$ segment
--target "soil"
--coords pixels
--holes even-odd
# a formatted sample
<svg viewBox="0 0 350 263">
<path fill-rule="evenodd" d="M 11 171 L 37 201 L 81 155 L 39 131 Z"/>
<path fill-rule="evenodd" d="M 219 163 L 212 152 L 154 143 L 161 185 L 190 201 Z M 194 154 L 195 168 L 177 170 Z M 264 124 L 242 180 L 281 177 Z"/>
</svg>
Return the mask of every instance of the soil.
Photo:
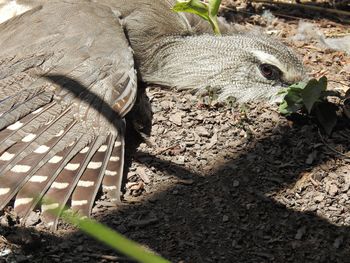
<svg viewBox="0 0 350 263">
<path fill-rule="evenodd" d="M 209 97 L 199 98 L 189 93 L 154 87 L 149 87 L 148 92 L 154 114 L 152 132 L 149 145 L 141 143 L 134 154 L 130 157 L 124 199 L 120 206 L 114 207 L 104 196 L 98 200 L 93 211 L 93 217 L 173 262 L 331 262 L 350 262 L 350 120 L 346 119 L 337 126 L 331 136 L 327 136 L 315 123 L 302 117 L 287 119 L 279 114 L 276 107 L 260 102 L 237 106 L 219 105 Z M 241 1 L 225 1 L 223 12 L 228 18 L 249 28 L 258 27 L 265 32 L 275 35 L 291 46 L 300 54 L 312 77 L 328 76 L 330 89 L 346 91 L 350 84 L 350 56 L 343 51 L 336 51 L 325 48 L 314 40 L 293 41 L 292 37 L 297 33 L 298 24 L 301 18 L 307 19 L 313 18 L 312 23 L 327 36 L 333 36 L 348 32 L 348 26 L 342 17 L 322 14 L 322 19 L 315 12 L 305 15 L 304 11 L 289 7 L 253 6 Z M 133 262 L 66 224 L 62 223 L 57 233 L 51 233 L 32 228 L 23 228 L 4 226 L 0 227 L 0 262 Z M 270 8 L 273 16 L 262 15 L 261 11 Z M 6 217 L 2 216 L 1 221 L 6 224 Z"/>
</svg>

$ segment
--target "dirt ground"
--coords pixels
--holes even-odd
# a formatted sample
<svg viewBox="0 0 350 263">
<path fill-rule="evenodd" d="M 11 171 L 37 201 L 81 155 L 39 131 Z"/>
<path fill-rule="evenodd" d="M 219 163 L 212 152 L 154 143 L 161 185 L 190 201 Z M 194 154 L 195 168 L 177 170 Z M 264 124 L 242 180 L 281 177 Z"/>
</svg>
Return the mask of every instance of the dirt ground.
<svg viewBox="0 0 350 263">
<path fill-rule="evenodd" d="M 350 129 L 348 120 L 339 123 L 331 137 L 326 136 L 315 124 L 305 118 L 287 119 L 279 114 L 276 107 L 262 103 L 252 103 L 242 106 L 225 106 L 182 92 L 152 87 L 148 91 L 154 113 L 151 141 L 152 147 L 142 143 L 132 157 L 123 204 L 116 208 L 106 199 L 99 199 L 94 210 L 93 217 L 173 262 L 183 263 L 198 262 L 350 262 Z M 284 40 L 300 54 L 312 77 L 328 76 L 329 88 L 344 91 L 350 86 L 350 56 L 343 51 L 337 51 L 326 48 L 313 39 L 294 40 L 300 19 L 313 23 L 327 37 L 342 36 L 349 32 L 348 17 L 293 8 L 256 5 L 252 6 L 240 1 L 224 1 L 223 14 L 230 20 L 250 28 L 257 27 Z M 69 226 L 62 223 L 57 234 L 39 231 L 35 228 L 23 229 L 11 227 L 0 227 L 0 262 L 132 262 Z"/>
</svg>

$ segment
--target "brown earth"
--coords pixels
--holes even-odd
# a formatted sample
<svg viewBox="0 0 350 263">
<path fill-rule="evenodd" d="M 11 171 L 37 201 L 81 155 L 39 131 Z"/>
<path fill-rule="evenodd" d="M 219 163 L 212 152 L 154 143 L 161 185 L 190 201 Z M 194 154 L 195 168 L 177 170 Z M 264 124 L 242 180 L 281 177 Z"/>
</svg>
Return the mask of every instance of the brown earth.
<svg viewBox="0 0 350 263">
<path fill-rule="evenodd" d="M 350 128 L 348 119 L 340 122 L 331 136 L 327 136 L 310 120 L 299 116 L 289 120 L 279 114 L 276 107 L 262 103 L 252 103 L 242 106 L 221 106 L 207 97 L 200 100 L 195 96 L 181 92 L 152 87 L 147 91 L 154 111 L 151 145 L 141 144 L 133 156 L 127 177 L 126 192 L 123 204 L 116 209 L 103 195 L 94 209 L 93 217 L 174 262 L 350 262 Z M 40 231 L 35 228 L 23 229 L 9 226 L 0 228 L 0 262 L 132 262 L 62 222 L 57 234 Z M 330 81 L 329 88 L 344 91 L 350 87 L 350 56 L 344 52 L 326 49 L 313 40 L 292 41 L 291 37 L 296 34 L 300 17 L 305 17 L 304 11 L 288 7 L 270 7 L 275 17 L 261 16 L 262 5 L 250 6 L 241 1 L 225 1 L 224 15 L 249 28 L 260 25 L 264 31 L 282 38 L 301 54 L 311 76 L 316 77 L 326 75 Z M 306 17 L 328 36 L 338 36 L 349 31 L 344 18 L 334 15 L 327 16 L 308 12 Z M 6 224 L 6 216 L 1 216 L 1 221 Z"/>
</svg>

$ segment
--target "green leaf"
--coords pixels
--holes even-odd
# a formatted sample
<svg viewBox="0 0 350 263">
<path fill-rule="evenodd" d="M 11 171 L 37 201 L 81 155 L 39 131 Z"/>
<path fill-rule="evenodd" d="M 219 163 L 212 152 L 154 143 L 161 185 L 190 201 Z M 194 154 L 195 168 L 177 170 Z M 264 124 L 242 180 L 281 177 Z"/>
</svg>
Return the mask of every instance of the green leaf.
<svg viewBox="0 0 350 263">
<path fill-rule="evenodd" d="M 327 85 L 328 81 L 326 76 L 324 76 L 319 79 L 319 84 L 320 88 L 322 91 L 326 91 L 327 87 Z"/>
<path fill-rule="evenodd" d="M 327 134 L 330 135 L 337 122 L 337 113 L 336 115 L 337 108 L 334 104 L 327 102 L 321 102 L 316 104 L 315 105 L 315 110 L 314 108 L 315 115 L 318 121 L 321 125 Z"/>
<path fill-rule="evenodd" d="M 209 19 L 208 6 L 204 3 L 198 0 L 192 0 L 180 1 L 178 0 L 175 4 L 172 9 L 173 10 L 177 12 L 186 12 L 195 14 L 199 16 L 208 21 L 209 21 Z"/>
<path fill-rule="evenodd" d="M 293 89 L 297 90 L 304 89 L 308 83 L 309 82 L 297 82 L 299 83 L 295 83 L 289 86 L 287 89 Z"/>
<path fill-rule="evenodd" d="M 284 95 L 288 93 L 289 89 L 288 88 L 284 88 L 280 90 L 276 95 Z"/>
<path fill-rule="evenodd" d="M 279 109 L 279 110 L 282 114 L 287 115 L 297 111 L 303 107 L 301 96 L 299 89 L 290 89 L 287 94 L 286 94 L 282 103 L 280 104 Z"/>
<path fill-rule="evenodd" d="M 316 102 L 321 99 L 321 94 L 326 90 L 327 84 L 327 78 L 325 77 L 321 77 L 318 82 L 316 79 L 311 79 L 303 89 L 301 94 L 303 102 L 309 114 L 310 113 L 315 103 Z"/>
<path fill-rule="evenodd" d="M 209 15 L 212 17 L 217 16 L 221 2 L 221 0 L 209 0 Z"/>
<path fill-rule="evenodd" d="M 288 109 L 288 105 L 286 101 L 283 101 L 279 106 L 279 110 L 281 114 L 286 115 L 290 114 L 289 110 Z"/>
<path fill-rule="evenodd" d="M 177 1 L 173 7 L 172 10 L 178 12 L 186 12 L 198 15 L 199 16 L 209 22 L 211 25 L 215 34 L 220 35 L 220 33 L 218 21 L 217 16 L 221 2 L 221 0 L 209 0 L 209 3 L 207 4 L 198 0 L 177 0 Z"/>
</svg>

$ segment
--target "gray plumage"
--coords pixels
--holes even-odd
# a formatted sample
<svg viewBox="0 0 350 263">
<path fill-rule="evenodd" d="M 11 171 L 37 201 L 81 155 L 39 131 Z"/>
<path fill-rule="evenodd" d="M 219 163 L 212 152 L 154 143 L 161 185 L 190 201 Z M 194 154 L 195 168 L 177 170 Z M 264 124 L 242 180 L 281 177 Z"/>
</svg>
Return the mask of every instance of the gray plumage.
<svg viewBox="0 0 350 263">
<path fill-rule="evenodd" d="M 286 86 L 302 79 L 306 75 L 302 64 L 293 51 L 277 40 L 258 33 L 241 33 L 233 32 L 224 24 L 220 25 L 225 36 L 219 37 L 211 35 L 209 26 L 204 26 L 202 20 L 191 15 L 176 14 L 169 9 L 175 2 L 170 0 L 149 2 L 142 0 L 126 1 L 113 1 L 113 7 L 121 12 L 132 48 L 133 48 L 140 75 L 145 82 L 161 84 L 166 86 L 203 91 L 207 88 L 211 88 L 217 90 L 219 94 L 219 99 L 223 100 L 231 96 L 241 101 L 246 101 L 259 98 L 268 98 L 277 93 L 282 86 Z M 274 66 L 282 72 L 279 78 L 269 79 L 263 76 L 259 67 L 262 63 Z"/>
<path fill-rule="evenodd" d="M 124 156 L 124 116 L 132 109 L 137 99 L 138 120 L 151 118 L 143 106 L 148 103 L 143 94 L 137 90 L 137 81 L 204 92 L 208 88 L 217 90 L 220 100 L 235 96 L 240 101 L 262 98 L 269 98 L 282 87 L 302 79 L 304 75 L 303 65 L 291 50 L 277 40 L 251 33 L 236 33 L 224 24 L 220 25 L 226 35 L 221 37 L 213 36 L 209 27 L 195 16 L 174 13 L 170 9 L 174 2 L 169 0 L 117 0 L 82 1 L 43 1 L 43 5 L 35 1 L 22 1 L 29 11 L 0 24 L 0 152 L 0 210 L 15 197 L 15 210 L 24 223 L 31 210 L 36 207 L 39 199 L 45 196 L 51 203 L 41 205 L 42 220 L 54 229 L 57 225 L 57 217 L 49 213 L 50 209 L 61 207 L 68 202 L 72 208 L 84 215 L 89 216 L 96 195 L 101 184 L 115 202 L 119 200 Z"/>
</svg>

